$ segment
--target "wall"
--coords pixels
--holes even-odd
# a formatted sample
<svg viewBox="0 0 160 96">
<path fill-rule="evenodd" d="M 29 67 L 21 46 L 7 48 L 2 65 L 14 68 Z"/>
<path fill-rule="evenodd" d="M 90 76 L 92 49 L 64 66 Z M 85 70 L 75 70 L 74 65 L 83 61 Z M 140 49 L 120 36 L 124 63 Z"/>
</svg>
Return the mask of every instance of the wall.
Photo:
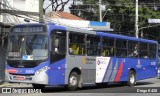
<svg viewBox="0 0 160 96">
<path fill-rule="evenodd" d="M 2 5 L 3 10 L 4 9 L 13 10 L 18 10 L 32 12 L 37 12 L 39 11 L 39 7 L 38 3 L 39 5 L 39 0 L 2 0 L 2 3 L 8 5 L 6 6 Z M 16 13 L 5 14 L 7 13 L 2 13 L 0 17 L 1 17 L 0 22 L 7 23 L 17 24 L 18 23 L 25 23 L 24 20 L 24 18 L 32 18 L 30 17 L 35 18 L 39 18 L 36 16 L 31 16 L 29 17 L 24 15 L 20 15 L 18 14 L 19 17 L 18 17 L 14 15 L 12 15 Z M 27 13 L 26 15 L 28 15 Z"/>
</svg>

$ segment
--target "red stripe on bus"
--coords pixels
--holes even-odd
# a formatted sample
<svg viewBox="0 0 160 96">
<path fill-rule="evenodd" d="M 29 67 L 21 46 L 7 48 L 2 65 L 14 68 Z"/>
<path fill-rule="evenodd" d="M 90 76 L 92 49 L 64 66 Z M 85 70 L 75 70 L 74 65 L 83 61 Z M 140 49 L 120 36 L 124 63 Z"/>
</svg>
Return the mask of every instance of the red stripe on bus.
<svg viewBox="0 0 160 96">
<path fill-rule="evenodd" d="M 123 61 L 122 61 L 118 70 L 115 80 L 115 82 L 118 82 L 120 79 L 122 73 L 123 67 Z"/>
</svg>

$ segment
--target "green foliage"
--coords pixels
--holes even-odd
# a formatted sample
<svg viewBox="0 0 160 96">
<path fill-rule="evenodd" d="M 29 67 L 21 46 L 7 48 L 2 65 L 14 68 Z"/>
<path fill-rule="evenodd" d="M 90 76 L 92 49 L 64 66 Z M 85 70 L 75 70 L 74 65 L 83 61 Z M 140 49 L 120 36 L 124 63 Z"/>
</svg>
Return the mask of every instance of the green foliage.
<svg viewBox="0 0 160 96">
<path fill-rule="evenodd" d="M 107 21 L 111 22 L 111 24 L 112 28 L 116 31 L 120 31 L 125 33 L 124 34 L 128 33 L 134 35 L 134 31 L 135 15 L 135 0 L 102 0 L 102 4 L 106 4 L 107 5 L 106 10 L 109 8 L 111 9 L 111 11 L 107 11 L 107 13 L 103 20 L 104 22 Z M 139 23 L 139 28 L 144 27 L 149 25 L 148 23 L 148 19 L 152 18 L 155 19 L 160 19 L 160 8 L 156 10 L 153 8 L 157 6 L 152 5 L 148 6 L 144 4 L 148 4 L 153 3 L 153 0 L 139 0 Z M 82 17 L 88 20 L 99 20 L 99 12 L 98 8 L 99 8 L 98 4 L 99 0 L 82 0 L 83 2 L 83 4 L 96 4 L 91 6 L 85 8 L 86 10 L 90 8 L 91 9 L 90 7 L 91 7 L 95 10 L 89 11 L 82 11 L 81 14 Z M 155 28 L 145 29 L 144 30 L 145 32 L 143 33 L 151 35 L 159 36 L 159 34 L 154 33 L 153 35 L 152 32 L 149 31 L 159 32 L 160 28 L 156 27 Z M 103 12 L 103 13 L 104 14 L 106 11 Z"/>
<path fill-rule="evenodd" d="M 98 2 L 98 0 L 82 0 L 84 4 L 94 4 Z"/>
</svg>

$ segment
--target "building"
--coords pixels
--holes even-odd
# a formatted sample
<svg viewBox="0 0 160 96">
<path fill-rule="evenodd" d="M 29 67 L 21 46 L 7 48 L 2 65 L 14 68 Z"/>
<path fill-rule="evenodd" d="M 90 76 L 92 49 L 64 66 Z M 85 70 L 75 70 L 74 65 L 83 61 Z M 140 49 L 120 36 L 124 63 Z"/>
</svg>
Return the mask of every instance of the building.
<svg viewBox="0 0 160 96">
<path fill-rule="evenodd" d="M 6 23 L 9 24 L 24 23 L 25 23 L 24 19 L 27 18 L 34 21 L 35 19 L 35 22 L 38 18 L 38 17 L 34 15 L 38 15 L 39 7 L 39 0 L 1 0 L 2 4 L 1 5 L 1 11 L 2 9 L 0 16 L 1 14 L 0 18 L 0 22 Z"/>
<path fill-rule="evenodd" d="M 53 18 L 60 18 L 72 20 L 85 20 L 81 18 L 72 14 L 65 12 L 61 12 L 57 11 L 59 12 L 48 12 L 46 15 L 46 17 Z"/>
<path fill-rule="evenodd" d="M 4 74 L 5 70 L 4 72 L 5 64 L 5 58 L 7 43 L 7 37 L 10 30 L 10 27 L 14 25 L 15 24 L 24 23 L 28 23 L 23 20 L 26 18 L 30 20 L 30 22 L 36 22 L 40 19 L 38 18 L 39 4 L 39 0 L 0 0 L 0 67 L 1 65 L 0 69 L 1 73 L 0 71 L 0 83 L 4 81 Z"/>
<path fill-rule="evenodd" d="M 50 21 L 56 23 L 66 26 L 81 28 L 90 30 L 105 31 L 112 31 L 114 30 L 110 28 L 110 22 L 103 22 L 91 21 L 85 20 L 79 17 L 69 13 L 65 12 L 49 12 L 45 15 L 47 19 L 48 17 Z"/>
</svg>

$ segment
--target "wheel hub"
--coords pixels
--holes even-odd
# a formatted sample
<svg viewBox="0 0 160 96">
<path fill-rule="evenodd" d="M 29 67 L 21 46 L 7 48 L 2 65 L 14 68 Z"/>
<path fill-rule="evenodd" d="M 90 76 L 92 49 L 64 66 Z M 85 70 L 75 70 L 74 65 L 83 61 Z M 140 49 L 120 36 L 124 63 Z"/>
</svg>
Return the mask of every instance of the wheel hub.
<svg viewBox="0 0 160 96">
<path fill-rule="evenodd" d="M 74 76 L 73 75 L 70 79 L 70 84 L 71 86 L 75 86 L 77 83 L 77 78 Z"/>
<path fill-rule="evenodd" d="M 130 82 L 133 84 L 135 81 L 135 76 L 132 74 L 130 77 Z"/>
</svg>

